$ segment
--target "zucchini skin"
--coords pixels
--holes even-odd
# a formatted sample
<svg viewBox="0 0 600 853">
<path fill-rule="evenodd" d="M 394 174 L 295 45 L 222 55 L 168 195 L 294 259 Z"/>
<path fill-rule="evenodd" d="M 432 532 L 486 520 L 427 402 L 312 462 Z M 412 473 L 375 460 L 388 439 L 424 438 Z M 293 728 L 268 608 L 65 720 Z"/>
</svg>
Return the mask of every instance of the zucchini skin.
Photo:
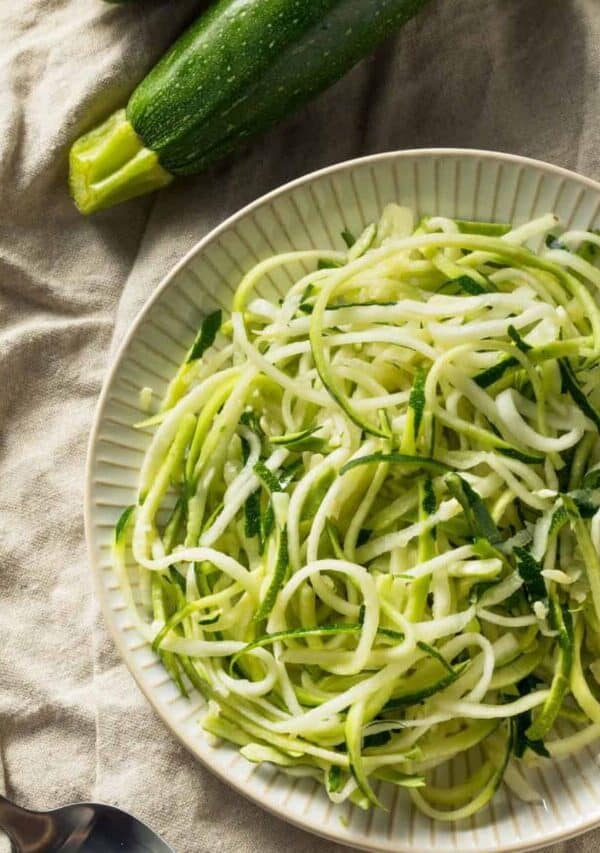
<svg viewBox="0 0 600 853">
<path fill-rule="evenodd" d="M 243 140 L 271 126 L 338 79 L 381 41 L 418 12 L 428 0 L 221 0 L 197 20 L 176 42 L 132 94 L 127 109 L 127 118 L 146 147 L 157 153 L 161 166 L 174 175 L 194 174 L 230 152 Z"/>
</svg>

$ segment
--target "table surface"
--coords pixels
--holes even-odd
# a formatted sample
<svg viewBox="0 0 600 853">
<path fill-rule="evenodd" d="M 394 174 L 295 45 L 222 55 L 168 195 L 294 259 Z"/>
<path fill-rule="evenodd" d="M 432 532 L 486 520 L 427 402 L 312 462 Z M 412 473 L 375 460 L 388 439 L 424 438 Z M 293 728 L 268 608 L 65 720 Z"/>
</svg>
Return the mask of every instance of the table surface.
<svg viewBox="0 0 600 853">
<path fill-rule="evenodd" d="M 77 214 L 66 192 L 66 158 L 70 140 L 125 102 L 130 91 L 202 4 L 201 0 L 147 0 L 115 7 L 98 0 L 24 0 L 0 6 L 0 198 L 0 555 L 0 787 L 24 805 L 43 808 L 70 801 L 93 799 L 115 803 L 149 821 L 181 853 L 320 853 L 346 850 L 286 825 L 227 788 L 193 760 L 154 716 L 109 641 L 93 598 L 83 539 L 82 496 L 86 442 L 95 402 L 112 351 L 134 315 L 166 272 L 198 239 L 230 213 L 283 182 L 336 161 L 389 149 L 440 146 L 486 148 L 528 155 L 562 165 L 600 180 L 600 11 L 596 0 L 435 0 L 394 39 L 308 107 L 233 158 L 204 175 L 174 184 L 164 191 L 87 219 Z M 551 848 L 552 853 L 600 850 L 600 832 Z"/>
</svg>

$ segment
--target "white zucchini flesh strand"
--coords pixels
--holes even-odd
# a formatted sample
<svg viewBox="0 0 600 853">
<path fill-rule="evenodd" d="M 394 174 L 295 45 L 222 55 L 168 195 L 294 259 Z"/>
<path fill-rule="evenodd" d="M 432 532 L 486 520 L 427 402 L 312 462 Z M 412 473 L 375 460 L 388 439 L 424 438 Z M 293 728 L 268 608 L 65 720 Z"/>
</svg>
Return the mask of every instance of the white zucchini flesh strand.
<svg viewBox="0 0 600 853">
<path fill-rule="evenodd" d="M 542 704 L 549 696 L 550 690 L 538 690 L 512 702 L 504 703 L 500 705 L 490 705 L 479 702 L 459 701 L 439 703 L 440 710 L 452 717 L 461 717 L 477 719 L 485 719 L 504 718 L 520 714 Z"/>
<path fill-rule="evenodd" d="M 240 478 L 241 482 L 237 483 L 235 489 L 231 487 L 223 510 L 217 517 L 212 524 L 201 536 L 201 545 L 211 547 L 225 531 L 235 517 L 250 494 L 258 488 L 260 482 L 259 477 L 248 469 L 248 477 Z M 284 447 L 274 451 L 272 455 L 265 462 L 266 468 L 271 471 L 276 470 L 285 460 L 289 453 Z"/>
<path fill-rule="evenodd" d="M 512 389 L 507 389 L 498 395 L 496 403 L 500 416 L 512 433 L 520 439 L 523 444 L 546 453 L 564 451 L 578 443 L 583 434 L 583 427 L 576 427 L 556 438 L 550 438 L 539 434 L 528 425 L 518 411 L 513 398 Z"/>
<path fill-rule="evenodd" d="M 361 672 L 375 637 L 379 621 L 379 602 L 374 581 L 368 572 L 360 565 L 340 560 L 319 560 L 308 564 L 293 575 L 281 591 L 267 625 L 267 630 L 271 632 L 282 631 L 285 624 L 285 609 L 292 596 L 304 581 L 325 571 L 348 575 L 358 586 L 363 598 L 364 615 L 360 637 L 352 662 L 348 665 L 346 674 Z"/>
</svg>

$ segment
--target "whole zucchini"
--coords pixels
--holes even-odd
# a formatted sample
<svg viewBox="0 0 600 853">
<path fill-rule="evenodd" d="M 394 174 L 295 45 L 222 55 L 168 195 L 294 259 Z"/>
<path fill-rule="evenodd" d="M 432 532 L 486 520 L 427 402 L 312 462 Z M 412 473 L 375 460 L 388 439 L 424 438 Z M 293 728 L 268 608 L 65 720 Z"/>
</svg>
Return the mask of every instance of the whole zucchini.
<svg viewBox="0 0 600 853">
<path fill-rule="evenodd" d="M 191 25 L 134 91 L 125 110 L 118 111 L 103 124 L 77 140 L 70 152 L 70 186 L 75 201 L 81 212 L 88 213 L 166 185 L 176 175 L 194 174 L 232 150 L 239 142 L 273 124 L 335 81 L 422 7 L 427 0 L 220 0 Z"/>
</svg>

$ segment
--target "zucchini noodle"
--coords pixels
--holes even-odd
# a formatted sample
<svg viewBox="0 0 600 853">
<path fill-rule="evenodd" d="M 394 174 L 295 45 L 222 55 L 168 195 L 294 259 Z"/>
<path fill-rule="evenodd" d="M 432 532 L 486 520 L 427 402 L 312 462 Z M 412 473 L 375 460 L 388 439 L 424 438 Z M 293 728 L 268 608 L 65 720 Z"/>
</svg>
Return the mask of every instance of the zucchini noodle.
<svg viewBox="0 0 600 853">
<path fill-rule="evenodd" d="M 557 218 L 550 213 L 518 227 L 437 217 L 419 219 L 407 209 L 389 204 L 378 224 L 370 224 L 345 253 L 328 249 L 292 252 L 263 260 L 242 278 L 228 319 L 216 312 L 207 317 L 157 412 L 139 425 L 155 430 L 140 470 L 138 503 L 124 509 L 115 530 L 114 565 L 134 625 L 152 647 L 184 696 L 193 687 L 208 699 L 202 723 L 206 733 L 237 745 L 246 759 L 320 781 L 332 802 L 378 807 L 378 783 L 407 787 L 416 807 L 435 820 L 461 821 L 487 805 L 502 784 L 528 801 L 541 799 L 527 778 L 527 765 L 568 756 L 600 736 L 600 708 L 596 660 L 600 652 L 600 268 L 600 237 L 592 231 L 561 231 Z M 430 772 L 471 748 L 482 758 L 471 776 L 446 789 L 433 785 Z M 294 283 L 280 299 L 266 279 L 276 268 L 288 271 Z M 561 717 L 572 726 L 567 737 L 555 727 Z"/>
</svg>

